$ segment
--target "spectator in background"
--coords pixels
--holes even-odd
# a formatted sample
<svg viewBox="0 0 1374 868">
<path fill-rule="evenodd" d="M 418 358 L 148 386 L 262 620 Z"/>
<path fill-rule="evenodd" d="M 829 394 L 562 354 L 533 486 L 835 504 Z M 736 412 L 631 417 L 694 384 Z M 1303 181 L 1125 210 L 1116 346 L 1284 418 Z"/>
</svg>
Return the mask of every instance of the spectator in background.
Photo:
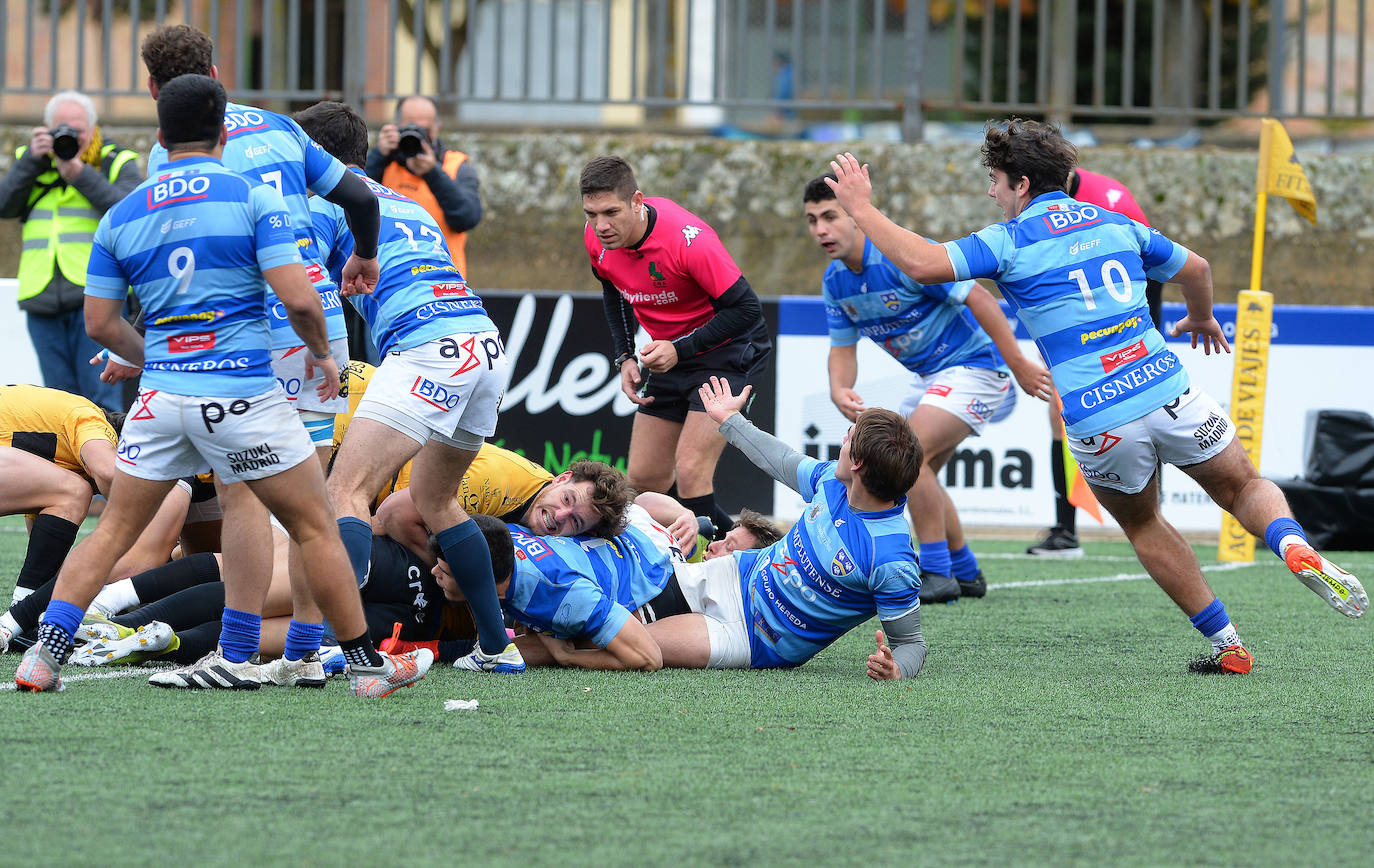
<svg viewBox="0 0 1374 868">
<path fill-rule="evenodd" d="M 789 54 L 779 50 L 773 54 L 773 81 L 771 95 L 774 100 L 785 102 L 789 102 L 795 99 L 795 77 L 793 64 Z M 792 121 L 797 119 L 796 109 L 780 107 L 775 110 L 775 118 L 784 121 Z"/>
<path fill-rule="evenodd" d="M 367 152 L 365 170 L 368 176 L 420 204 L 434 219 L 443 231 L 453 263 L 465 278 L 469 276 L 465 256 L 466 234 L 480 222 L 482 215 L 478 176 L 465 153 L 447 148 L 441 142 L 437 103 L 429 96 L 415 95 L 401 99 L 396 108 L 395 121 L 382 127 L 375 146 Z"/>
<path fill-rule="evenodd" d="M 100 381 L 101 368 L 87 363 L 101 349 L 86 333 L 83 311 L 87 264 L 91 254 L 93 236 L 100 216 L 144 180 L 134 152 L 102 139 L 92 99 L 77 91 L 64 91 L 54 95 L 45 108 L 43 127 L 34 127 L 30 143 L 17 149 L 12 167 L 0 183 L 0 218 L 18 218 L 22 224 L 22 250 L 18 274 L 18 302 L 26 317 L 45 386 L 81 395 L 111 411 L 123 410 L 121 387 Z"/>
</svg>

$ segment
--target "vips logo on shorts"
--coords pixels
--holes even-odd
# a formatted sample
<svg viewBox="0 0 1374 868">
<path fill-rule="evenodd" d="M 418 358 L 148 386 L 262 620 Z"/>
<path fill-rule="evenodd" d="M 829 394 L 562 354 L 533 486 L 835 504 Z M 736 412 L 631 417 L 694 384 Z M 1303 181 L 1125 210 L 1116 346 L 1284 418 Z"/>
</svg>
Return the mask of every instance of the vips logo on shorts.
<svg viewBox="0 0 1374 868">
<path fill-rule="evenodd" d="M 855 567 L 854 563 L 848 553 L 841 549 L 837 551 L 830 567 L 832 575 L 838 577 L 842 577 L 854 571 Z"/>
<path fill-rule="evenodd" d="M 168 353 L 183 353 L 213 349 L 215 345 L 215 332 L 206 332 L 175 335 L 168 338 Z"/>
<path fill-rule="evenodd" d="M 1099 358 L 1105 373 L 1110 373 L 1130 363 L 1147 356 L 1148 352 L 1143 339 L 1130 346 L 1101 356 Z"/>
<path fill-rule="evenodd" d="M 1052 234 L 1058 234 L 1071 229 L 1081 228 L 1102 223 L 1102 216 L 1098 209 L 1092 206 L 1084 206 L 1080 208 L 1069 210 L 1062 210 L 1056 206 L 1050 206 L 1051 210 L 1047 211 L 1043 218 L 1046 226 Z"/>
<path fill-rule="evenodd" d="M 162 206 L 204 199 L 208 196 L 210 178 L 206 176 L 195 176 L 188 178 L 178 175 L 173 175 L 158 182 L 147 190 L 147 207 L 151 210 Z"/>
<path fill-rule="evenodd" d="M 462 396 L 450 391 L 443 386 L 423 377 L 417 377 L 409 393 L 443 412 L 449 412 L 461 402 Z"/>
<path fill-rule="evenodd" d="M 432 284 L 433 295 L 438 298 L 461 297 L 467 297 L 469 294 L 465 281 L 458 281 L 456 282 L 445 282 Z"/>
<path fill-rule="evenodd" d="M 942 397 L 946 397 L 952 392 L 952 387 L 945 385 L 933 385 L 926 390 L 927 394 Z"/>
</svg>

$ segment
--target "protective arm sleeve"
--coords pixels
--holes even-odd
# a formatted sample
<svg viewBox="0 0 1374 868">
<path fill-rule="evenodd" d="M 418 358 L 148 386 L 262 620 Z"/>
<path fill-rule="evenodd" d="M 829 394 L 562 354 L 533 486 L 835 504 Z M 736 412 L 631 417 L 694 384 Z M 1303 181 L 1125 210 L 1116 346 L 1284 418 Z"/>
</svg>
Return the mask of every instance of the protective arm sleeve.
<svg viewBox="0 0 1374 868">
<path fill-rule="evenodd" d="M 137 161 L 131 159 L 123 165 L 113 182 L 108 181 L 101 171 L 91 166 L 86 166 L 77 177 L 73 185 L 90 203 L 94 209 L 103 214 L 136 188 L 143 180 L 143 176 L 137 165 Z"/>
<path fill-rule="evenodd" d="M 324 196 L 325 200 L 337 205 L 344 210 L 354 241 L 354 252 L 360 259 L 374 259 L 377 254 L 377 237 L 380 226 L 380 216 L 376 198 L 364 182 L 350 171 L 345 172 L 334 189 Z"/>
<path fill-rule="evenodd" d="M 610 330 L 616 357 L 635 354 L 633 342 L 639 325 L 632 308 L 611 282 L 596 274 L 603 287 L 603 307 Z"/>
<path fill-rule="evenodd" d="M 762 315 L 761 303 L 743 275 L 722 295 L 712 300 L 712 305 L 716 312 L 712 319 L 697 329 L 673 342 L 680 359 L 690 358 L 746 333 L 759 321 Z"/>
<path fill-rule="evenodd" d="M 442 153 L 433 169 L 423 178 L 443 213 L 444 221 L 451 232 L 467 232 L 476 226 L 482 218 L 482 204 L 480 199 L 478 177 L 468 160 L 460 165 L 455 178 L 451 178 L 442 170 Z"/>
<path fill-rule="evenodd" d="M 893 659 L 898 665 L 904 679 L 914 677 L 922 670 L 927 652 L 927 646 L 922 634 L 920 611 L 919 607 L 906 615 L 891 621 L 882 621 L 884 633 L 892 652 Z"/>
<path fill-rule="evenodd" d="M 753 463 L 776 480 L 799 492 L 798 483 L 798 470 L 806 457 L 772 435 L 760 430 L 741 414 L 737 413 L 728 418 L 719 428 L 723 436 Z"/>
<path fill-rule="evenodd" d="M 13 218 L 21 216 L 24 212 L 29 195 L 37 178 L 47 167 L 47 159 L 31 158 L 27 151 L 23 157 L 14 161 L 10 170 L 0 182 L 0 218 Z"/>
</svg>

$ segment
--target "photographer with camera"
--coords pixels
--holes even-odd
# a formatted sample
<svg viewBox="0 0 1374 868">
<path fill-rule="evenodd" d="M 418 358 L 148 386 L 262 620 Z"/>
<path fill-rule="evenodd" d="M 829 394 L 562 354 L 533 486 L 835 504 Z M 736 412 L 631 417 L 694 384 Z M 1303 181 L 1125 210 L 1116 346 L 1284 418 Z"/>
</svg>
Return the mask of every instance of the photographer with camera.
<svg viewBox="0 0 1374 868">
<path fill-rule="evenodd" d="M 18 272 L 18 303 L 25 314 L 45 386 L 78 394 L 112 411 L 125 410 L 119 386 L 100 382 L 101 367 L 87 364 L 102 348 L 87 336 L 83 313 L 87 266 L 98 221 L 104 213 L 144 180 L 133 151 L 102 140 L 94 104 L 88 96 L 72 90 L 57 93 L 46 105 L 43 127 L 33 128 L 30 144 L 19 147 L 9 172 L 0 182 L 0 218 L 18 218 L 22 224 L 22 249 Z"/>
<path fill-rule="evenodd" d="M 399 100 L 395 115 L 395 122 L 382 127 L 375 146 L 367 154 L 365 170 L 368 176 L 417 202 L 431 215 L 444 231 L 453 262 L 466 279 L 468 275 L 465 257 L 466 233 L 480 222 L 482 214 L 478 177 L 466 154 L 444 147 L 439 137 L 438 104 L 428 96 L 414 95 Z"/>
</svg>

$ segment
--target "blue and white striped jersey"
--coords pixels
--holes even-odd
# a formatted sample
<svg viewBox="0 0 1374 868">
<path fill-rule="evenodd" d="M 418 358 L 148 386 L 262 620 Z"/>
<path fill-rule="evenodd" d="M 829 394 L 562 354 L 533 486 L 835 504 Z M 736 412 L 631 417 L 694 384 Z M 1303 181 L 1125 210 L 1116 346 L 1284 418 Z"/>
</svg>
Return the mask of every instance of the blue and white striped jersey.
<svg viewBox="0 0 1374 868">
<path fill-rule="evenodd" d="M 854 346 L 862 335 L 871 339 L 909 370 L 923 376 L 957 365 L 1008 371 L 1000 355 L 964 303 L 974 284 L 970 280 L 922 286 L 900 271 L 866 238 L 862 271 L 855 273 L 839 259 L 831 262 L 823 277 L 822 286 L 831 346 Z"/>
<path fill-rule="evenodd" d="M 675 552 L 670 535 L 659 525 L 634 518 L 613 540 L 595 538 L 537 537 L 517 525 L 510 525 L 516 556 L 516 568 L 503 603 L 514 619 L 560 638 L 586 637 L 604 648 L 614 638 L 634 610 L 657 597 L 672 577 Z M 632 504 L 629 511 L 643 510 Z"/>
<path fill-rule="evenodd" d="M 346 337 L 347 330 L 337 286 L 324 267 L 325 256 L 316 245 L 311 229 L 308 193 L 328 194 L 336 187 L 345 170 L 343 165 L 307 136 L 297 123 L 289 117 L 255 107 L 229 102 L 226 107 L 225 123 L 227 139 L 221 159 L 225 167 L 260 182 L 271 184 L 284 199 L 291 217 L 299 252 L 309 275 L 321 297 L 330 340 Z M 303 343 L 291 327 L 284 308 L 269 292 L 268 308 L 272 330 L 272 349 L 281 349 L 299 346 Z M 161 144 L 155 144 L 148 157 L 148 176 L 154 177 L 166 162 L 167 154 Z"/>
<path fill-rule="evenodd" d="M 382 355 L 406 349 L 452 334 L 491 331 L 497 329 L 485 312 L 480 299 L 469 290 L 459 270 L 453 265 L 442 230 L 424 208 L 408 198 L 368 178 L 359 168 L 352 169 L 378 197 L 381 219 L 378 242 L 378 257 L 381 274 L 373 294 L 350 296 L 350 301 L 368 323 L 374 343 Z M 311 202 L 313 234 L 325 252 L 325 258 L 334 280 L 353 249 L 353 239 L 341 209 L 316 197 Z"/>
<path fill-rule="evenodd" d="M 919 607 L 920 576 L 904 510 L 905 498 L 886 511 L 858 512 L 850 507 L 844 484 L 835 478 L 835 463 L 806 458 L 798 468 L 798 490 L 810 505 L 785 537 L 766 549 L 737 552 L 745 616 L 750 624 L 751 668 L 793 667 L 804 663 L 843 634 L 877 614 L 882 620 L 896 620 Z"/>
<path fill-rule="evenodd" d="M 143 388 L 193 396 L 247 397 L 271 390 L 276 383 L 272 370 L 263 270 L 300 262 L 291 217 L 281 196 L 271 187 L 233 172 L 211 157 L 192 157 L 169 163 L 106 213 L 98 224 L 88 268 L 86 295 L 123 300 L 131 287 L 143 306 L 146 325 Z"/>
<path fill-rule="evenodd" d="M 1147 415 L 1182 394 L 1189 387 L 1189 376 L 1150 320 L 1145 292 L 1147 278 L 1168 282 L 1185 264 L 1189 251 L 1155 231 L 1129 218 L 1056 192 L 1035 197 L 1019 216 L 944 245 L 958 278 L 993 277 L 1045 357 L 1064 405 L 1063 415 L 1068 435 L 1088 438 Z"/>
</svg>

